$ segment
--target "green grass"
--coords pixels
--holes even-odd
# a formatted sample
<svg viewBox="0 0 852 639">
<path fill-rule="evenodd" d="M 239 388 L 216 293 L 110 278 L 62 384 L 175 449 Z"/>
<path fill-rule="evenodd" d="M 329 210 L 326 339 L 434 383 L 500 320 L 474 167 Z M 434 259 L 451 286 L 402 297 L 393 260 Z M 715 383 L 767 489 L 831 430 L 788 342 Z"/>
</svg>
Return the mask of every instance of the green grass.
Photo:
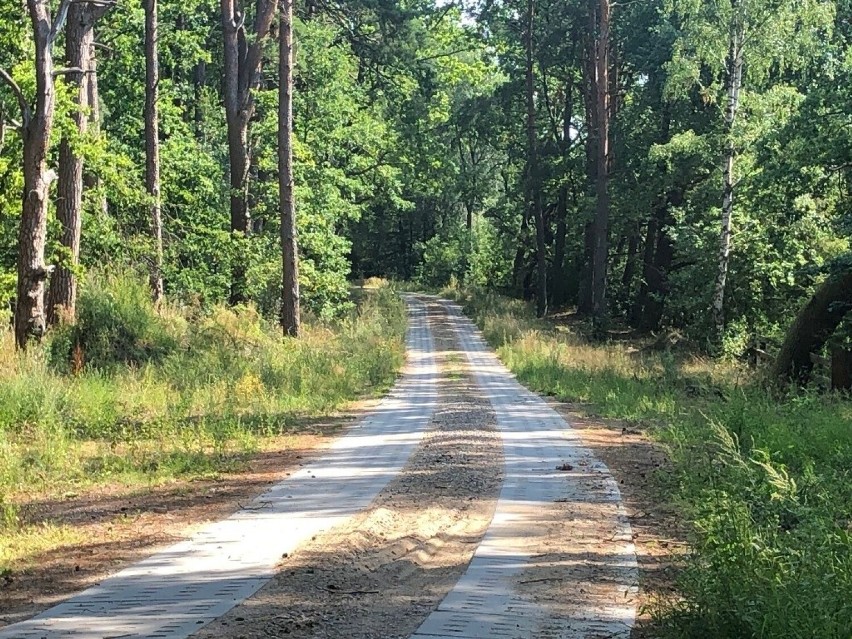
<svg viewBox="0 0 852 639">
<path fill-rule="evenodd" d="M 488 293 L 447 291 L 461 301 L 509 368 L 530 388 L 566 401 L 587 403 L 598 414 L 643 424 L 669 450 L 676 472 L 660 484 L 691 525 L 691 550 L 686 559 L 680 583 L 681 600 L 663 602 L 652 611 L 659 636 L 710 639 L 773 638 L 849 639 L 852 635 L 852 404 L 845 397 L 807 392 L 783 396 L 771 393 L 752 372 L 733 363 L 631 348 L 624 344 L 589 343 L 578 333 L 535 320 L 527 305 Z"/>
<path fill-rule="evenodd" d="M 168 306 L 157 310 L 150 303 L 144 281 L 130 276 L 89 278 L 80 295 L 78 324 L 56 330 L 47 345 L 31 347 L 26 354 L 16 354 L 11 334 L 4 334 L 0 343 L 0 546 L 18 545 L 28 526 L 21 515 L 32 496 L 59 496 L 98 483 L 144 484 L 182 477 L 210 476 L 238 468 L 250 454 L 263 446 L 264 439 L 296 431 L 310 417 L 331 414 L 356 399 L 385 390 L 392 384 L 404 358 L 405 313 L 403 304 L 389 288 L 377 288 L 362 295 L 349 315 L 331 324 L 307 320 L 301 340 L 285 339 L 252 308 L 215 308 L 208 312 Z"/>
</svg>

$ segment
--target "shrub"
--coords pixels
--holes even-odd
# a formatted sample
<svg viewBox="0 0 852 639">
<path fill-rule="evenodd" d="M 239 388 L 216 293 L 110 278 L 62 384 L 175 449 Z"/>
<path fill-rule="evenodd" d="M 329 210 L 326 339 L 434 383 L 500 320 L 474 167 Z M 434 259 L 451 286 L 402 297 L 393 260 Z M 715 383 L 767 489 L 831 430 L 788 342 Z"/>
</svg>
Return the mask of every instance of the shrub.
<svg viewBox="0 0 852 639">
<path fill-rule="evenodd" d="M 54 333 L 49 346 L 49 361 L 56 370 L 66 371 L 70 368 L 109 369 L 121 364 L 137 365 L 161 361 L 179 347 L 186 323 L 165 307 L 160 313 L 154 306 L 147 283 L 139 276 L 126 272 L 113 275 L 99 274 L 90 275 L 81 287 L 77 307 L 77 322 L 63 326 Z"/>
</svg>

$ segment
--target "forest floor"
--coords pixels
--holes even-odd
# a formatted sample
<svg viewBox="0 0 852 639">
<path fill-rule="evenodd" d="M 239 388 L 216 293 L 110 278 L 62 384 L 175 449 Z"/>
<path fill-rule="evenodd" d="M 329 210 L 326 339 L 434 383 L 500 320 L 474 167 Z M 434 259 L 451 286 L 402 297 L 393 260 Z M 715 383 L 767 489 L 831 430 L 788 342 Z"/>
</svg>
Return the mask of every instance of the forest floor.
<svg viewBox="0 0 852 639">
<path fill-rule="evenodd" d="M 429 430 L 401 474 L 387 486 L 369 508 L 340 527 L 318 536 L 280 563 L 278 576 L 257 594 L 199 632 L 197 637 L 236 639 L 273 636 L 332 638 L 409 637 L 461 577 L 491 521 L 502 481 L 502 449 L 493 411 L 476 385 L 444 312 L 433 303 L 430 312 L 440 373 L 439 403 Z M 0 584 L 0 624 L 24 619 L 168 544 L 188 537 L 204 523 L 223 518 L 318 454 L 352 421 L 376 404 L 365 401 L 339 418 L 314 422 L 302 433 L 264 440 L 262 449 L 247 460 L 244 472 L 230 473 L 214 480 L 174 481 L 142 490 L 105 484 L 62 499 L 32 500 L 27 518 L 74 531 L 80 539 L 57 550 L 33 556 L 26 566 Z M 660 598 L 672 598 L 674 567 L 683 546 L 683 530 L 652 478 L 668 469 L 665 455 L 640 429 L 620 421 L 597 417 L 587 404 L 550 403 L 580 433 L 583 444 L 605 463 L 618 483 L 631 524 L 640 572 L 639 615 L 632 637 L 649 637 L 648 616 L 640 611 Z M 541 551 L 574 551 L 569 519 L 549 531 Z M 530 580 L 531 586 L 568 602 L 574 595 L 571 582 L 550 577 Z M 584 541 L 582 553 L 596 552 Z"/>
</svg>

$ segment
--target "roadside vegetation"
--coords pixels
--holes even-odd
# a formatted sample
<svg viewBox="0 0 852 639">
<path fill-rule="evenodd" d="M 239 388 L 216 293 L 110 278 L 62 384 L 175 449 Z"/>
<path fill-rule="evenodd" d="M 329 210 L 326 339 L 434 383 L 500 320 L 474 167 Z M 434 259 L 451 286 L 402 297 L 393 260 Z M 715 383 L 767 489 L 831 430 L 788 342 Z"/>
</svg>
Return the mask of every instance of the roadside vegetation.
<svg viewBox="0 0 852 639">
<path fill-rule="evenodd" d="M 852 610 L 852 403 L 847 397 L 803 389 L 784 395 L 768 390 L 760 374 L 733 360 L 713 360 L 674 350 L 656 350 L 646 342 L 591 342 L 581 330 L 535 319 L 531 306 L 489 292 L 448 290 L 444 294 L 459 300 L 510 369 L 530 388 L 563 401 L 583 403 L 598 414 L 641 426 L 667 448 L 676 472 L 661 479 L 661 486 L 691 524 L 690 553 L 684 557 L 678 601 L 661 601 L 652 611 L 660 636 L 741 638 L 749 636 L 847 638 Z"/>
<path fill-rule="evenodd" d="M 27 503 L 40 497 L 76 494 L 95 484 L 149 485 L 177 478 L 206 477 L 241 469 L 268 440 L 299 431 L 306 418 L 334 413 L 353 400 L 387 389 L 404 359 L 405 312 L 401 301 L 386 286 L 364 290 L 351 310 L 334 322 L 307 321 L 302 339 L 281 339 L 279 330 L 250 306 L 201 308 L 164 305 L 158 310 L 152 303 L 146 281 L 132 275 L 92 276 L 88 278 L 80 294 L 77 323 L 57 329 L 44 346 L 16 353 L 12 334 L 4 333 L 0 345 L 0 572 L 35 548 L 65 543 L 74 531 L 26 522 Z"/>
</svg>

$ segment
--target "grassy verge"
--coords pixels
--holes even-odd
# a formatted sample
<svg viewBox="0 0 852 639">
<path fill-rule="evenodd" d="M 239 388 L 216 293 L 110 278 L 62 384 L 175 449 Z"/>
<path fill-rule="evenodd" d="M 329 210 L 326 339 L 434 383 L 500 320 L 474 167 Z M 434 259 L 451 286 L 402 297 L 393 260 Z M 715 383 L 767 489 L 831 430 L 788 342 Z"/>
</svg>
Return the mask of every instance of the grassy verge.
<svg viewBox="0 0 852 639">
<path fill-rule="evenodd" d="M 285 339 L 251 308 L 234 310 L 222 307 L 203 314 L 198 309 L 171 307 L 154 310 L 144 282 L 133 277 L 91 278 L 80 294 L 78 324 L 58 330 L 44 347 L 33 347 L 24 355 L 16 354 L 10 334 L 0 336 L 0 572 L 14 566 L 17 560 L 42 548 L 65 543 L 75 532 L 26 520 L 27 505 L 34 500 L 74 495 L 98 484 L 150 485 L 176 478 L 208 477 L 240 468 L 267 440 L 299 430 L 311 418 L 333 413 L 353 400 L 382 391 L 391 385 L 404 357 L 405 312 L 402 303 L 388 287 L 364 292 L 350 315 L 330 325 L 307 321 L 303 339 Z"/>
<path fill-rule="evenodd" d="M 642 424 L 669 449 L 676 471 L 663 487 L 692 526 L 691 547 L 680 580 L 681 600 L 663 602 L 652 611 L 661 636 L 738 639 L 747 637 L 849 639 L 852 614 L 852 431 L 852 404 L 844 397 L 801 393 L 780 398 L 766 390 L 752 372 L 733 364 L 615 344 L 592 344 L 574 331 L 536 320 L 526 305 L 488 293 L 444 291 L 459 300 L 510 369 L 530 388 L 566 401 L 589 403 L 598 414 Z"/>
</svg>

